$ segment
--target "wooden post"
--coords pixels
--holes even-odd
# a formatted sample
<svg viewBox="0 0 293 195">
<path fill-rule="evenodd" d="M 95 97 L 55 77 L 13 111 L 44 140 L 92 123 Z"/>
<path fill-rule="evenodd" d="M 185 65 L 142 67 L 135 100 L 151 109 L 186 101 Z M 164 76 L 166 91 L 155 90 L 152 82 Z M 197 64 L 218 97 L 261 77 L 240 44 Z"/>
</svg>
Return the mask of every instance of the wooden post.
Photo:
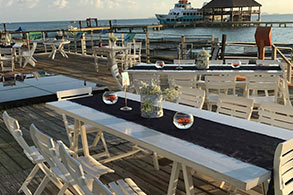
<svg viewBox="0 0 293 195">
<path fill-rule="evenodd" d="M 276 47 L 274 44 L 272 47 L 272 57 L 271 55 L 272 60 L 276 60 L 277 58 L 277 52 Z"/>
<path fill-rule="evenodd" d="M 93 30 L 91 30 L 91 46 L 93 52 L 94 43 L 93 36 Z"/>
<path fill-rule="evenodd" d="M 146 32 L 145 41 L 145 47 L 146 59 L 146 63 L 150 63 L 150 50 L 149 43 L 150 45 L 149 38 L 149 32 Z"/>
<path fill-rule="evenodd" d="M 226 44 L 227 36 L 228 35 L 224 34 L 222 36 L 222 43 L 221 54 L 221 58 L 223 61 L 224 64 L 225 62 L 225 50 Z"/>
<path fill-rule="evenodd" d="M 30 44 L 29 37 L 29 33 L 26 33 L 26 40 L 28 49 L 30 50 Z"/>
<path fill-rule="evenodd" d="M 86 55 L 86 42 L 85 33 L 83 33 L 81 39 L 81 45 L 82 55 Z"/>
<path fill-rule="evenodd" d="M 259 22 L 260 20 L 261 9 L 260 5 L 259 7 L 258 20 Z"/>
<path fill-rule="evenodd" d="M 6 28 L 6 23 L 3 23 L 4 32 L 8 31 L 6 30 L 7 26 Z"/>
<path fill-rule="evenodd" d="M 98 20 L 99 19 L 95 18 L 96 27 L 98 27 Z"/>
<path fill-rule="evenodd" d="M 46 33 L 44 32 L 42 32 L 42 38 L 44 42 L 46 38 Z M 47 53 L 47 45 L 45 43 L 44 46 L 45 53 Z"/>
<path fill-rule="evenodd" d="M 112 20 L 109 20 L 110 33 L 111 31 L 112 33 L 113 29 Z"/>
<path fill-rule="evenodd" d="M 79 27 L 81 30 L 82 26 L 82 21 L 79 21 Z"/>
<path fill-rule="evenodd" d="M 181 53 L 182 59 L 186 59 L 186 57 L 185 52 L 186 54 L 185 49 L 186 51 L 185 44 L 185 37 L 183 34 L 181 37 Z"/>
</svg>

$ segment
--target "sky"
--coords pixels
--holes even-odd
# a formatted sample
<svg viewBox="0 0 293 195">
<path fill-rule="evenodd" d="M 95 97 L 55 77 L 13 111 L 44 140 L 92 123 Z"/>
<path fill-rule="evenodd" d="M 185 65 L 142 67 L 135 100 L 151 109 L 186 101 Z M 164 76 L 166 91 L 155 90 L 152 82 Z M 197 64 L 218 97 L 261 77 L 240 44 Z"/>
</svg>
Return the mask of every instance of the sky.
<svg viewBox="0 0 293 195">
<path fill-rule="evenodd" d="M 74 20 L 83 20 L 89 17 L 92 17 L 100 19 L 119 19 L 142 18 L 147 18 L 154 17 L 156 13 L 168 13 L 169 9 L 173 7 L 178 0 L 0 0 L 0 23 L 7 22 L 18 22 L 41 21 L 51 21 Z M 293 0 L 258 0 L 256 1 L 262 4 L 262 12 L 273 14 L 275 13 L 286 14 L 293 14 Z M 193 7 L 202 7 L 203 3 L 210 0 L 190 0 Z"/>
</svg>

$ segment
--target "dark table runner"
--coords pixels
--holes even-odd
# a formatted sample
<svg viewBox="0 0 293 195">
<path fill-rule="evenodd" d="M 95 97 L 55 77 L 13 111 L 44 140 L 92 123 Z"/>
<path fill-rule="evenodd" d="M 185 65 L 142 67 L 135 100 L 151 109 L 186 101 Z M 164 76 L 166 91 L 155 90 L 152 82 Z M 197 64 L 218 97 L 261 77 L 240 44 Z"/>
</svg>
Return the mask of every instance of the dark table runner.
<svg viewBox="0 0 293 195">
<path fill-rule="evenodd" d="M 155 130 L 187 141 L 218 152 L 248 163 L 270 170 L 273 170 L 273 162 L 275 150 L 278 144 L 284 141 L 280 139 L 248 131 L 208 120 L 194 116 L 194 125 L 189 130 L 179 130 L 174 126 L 173 121 L 174 111 L 164 109 L 164 116 L 158 119 L 148 119 L 140 117 L 140 103 L 135 101 L 128 100 L 128 106 L 132 107 L 133 111 L 126 112 L 120 111 L 120 108 L 124 106 L 124 98 L 119 98 L 118 102 L 114 105 L 106 105 L 102 100 L 102 94 L 96 94 L 96 95 L 89 97 L 72 100 L 71 101 L 75 102 L 109 114 L 147 127 Z"/>
<path fill-rule="evenodd" d="M 238 68 L 234 68 L 228 65 L 229 66 L 225 65 L 220 66 L 220 65 L 218 66 L 210 66 L 208 69 L 204 70 L 204 71 L 208 70 L 213 71 L 221 71 L 225 70 L 242 71 L 281 71 L 281 67 L 279 66 L 260 66 L 254 65 L 256 66 L 250 65 L 242 65 Z M 186 66 L 182 65 L 180 70 L 176 69 L 178 67 L 176 66 L 165 66 L 162 68 L 157 68 L 154 66 L 135 66 L 128 69 L 129 70 L 164 70 L 191 71 L 203 71 L 202 69 L 199 69 L 195 66 Z"/>
</svg>

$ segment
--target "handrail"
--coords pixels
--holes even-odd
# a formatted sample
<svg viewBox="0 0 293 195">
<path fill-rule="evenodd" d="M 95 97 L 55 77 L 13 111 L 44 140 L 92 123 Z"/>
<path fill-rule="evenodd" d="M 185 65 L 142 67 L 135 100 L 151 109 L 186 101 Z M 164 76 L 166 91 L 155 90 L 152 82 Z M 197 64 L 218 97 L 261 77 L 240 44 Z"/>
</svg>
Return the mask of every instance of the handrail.
<svg viewBox="0 0 293 195">
<path fill-rule="evenodd" d="M 274 45 L 272 47 L 275 51 L 276 49 L 276 53 L 278 53 L 287 64 L 287 79 L 290 84 L 292 80 L 291 81 L 292 71 L 292 66 L 293 66 L 292 64 L 287 58 L 279 49 L 279 48 Z"/>
</svg>

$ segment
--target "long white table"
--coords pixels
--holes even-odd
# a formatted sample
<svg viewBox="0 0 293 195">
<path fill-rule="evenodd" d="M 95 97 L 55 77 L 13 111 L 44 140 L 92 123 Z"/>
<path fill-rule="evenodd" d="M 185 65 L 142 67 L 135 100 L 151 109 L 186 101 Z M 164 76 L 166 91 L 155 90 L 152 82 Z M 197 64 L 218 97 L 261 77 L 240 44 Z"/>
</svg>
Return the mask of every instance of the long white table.
<svg viewBox="0 0 293 195">
<path fill-rule="evenodd" d="M 168 194 L 175 194 L 178 175 L 180 170 L 183 170 L 185 185 L 188 194 L 193 194 L 193 187 L 190 170 L 192 169 L 221 181 L 225 181 L 236 189 L 247 191 L 260 184 L 266 184 L 271 175 L 270 171 L 260 167 L 247 163 L 241 161 L 228 156 L 202 147 L 168 135 L 161 133 L 157 131 L 135 123 L 124 120 L 79 104 L 68 101 L 59 101 L 45 104 L 50 108 L 61 114 L 65 114 L 85 123 L 91 124 L 104 131 L 114 135 L 162 155 L 174 161 L 169 185 Z M 191 113 L 195 116 L 235 127 L 244 129 L 251 132 L 254 132 L 286 140 L 293 139 L 293 132 L 288 130 L 265 125 L 250 121 L 240 119 L 207 111 L 168 102 L 163 102 L 163 107 L 171 110 Z M 85 129 L 81 127 L 83 144 L 87 144 Z M 128 94 L 128 98 L 132 100 L 139 101 L 140 97 L 134 94 Z M 123 92 L 119 92 L 118 95 L 123 98 Z M 88 151 L 83 151 L 87 153 Z"/>
</svg>

